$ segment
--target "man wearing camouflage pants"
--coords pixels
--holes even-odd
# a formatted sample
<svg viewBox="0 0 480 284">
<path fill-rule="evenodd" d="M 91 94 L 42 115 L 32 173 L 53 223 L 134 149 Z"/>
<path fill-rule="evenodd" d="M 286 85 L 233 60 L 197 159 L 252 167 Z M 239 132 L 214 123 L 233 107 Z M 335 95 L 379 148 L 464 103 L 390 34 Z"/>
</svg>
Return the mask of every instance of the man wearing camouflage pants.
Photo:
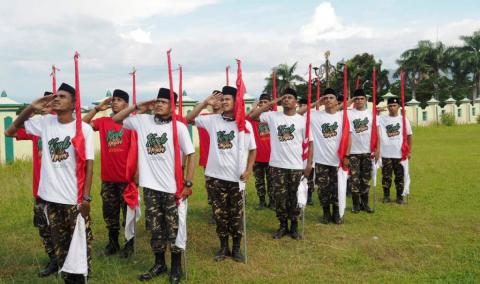
<svg viewBox="0 0 480 284">
<path fill-rule="evenodd" d="M 297 95 L 295 90 L 287 88 L 279 99 L 253 111 L 250 115 L 253 119 L 260 118 L 261 122 L 267 123 L 271 132 L 271 154 L 269 163 L 270 167 L 270 173 L 274 190 L 276 206 L 276 215 L 280 225 L 278 230 L 273 234 L 273 238 L 279 239 L 288 234 L 294 239 L 299 240 L 301 237 L 298 231 L 298 218 L 300 214 L 300 210 L 297 206 L 297 197 L 296 195 L 302 175 L 308 177 L 312 170 L 313 139 L 309 136 L 309 150 L 307 163 L 305 167 L 302 157 L 303 150 L 302 144 L 306 134 L 306 118 L 296 112 L 297 106 Z M 282 102 L 283 112 L 265 112 L 274 104 L 279 100 Z M 292 222 L 289 230 L 288 226 L 288 220 Z"/>
<path fill-rule="evenodd" d="M 207 187 L 211 193 L 217 234 L 220 241 L 220 247 L 214 259 L 219 262 L 231 255 L 236 262 L 244 262 L 244 257 L 239 250 L 243 233 L 243 194 L 239 187 L 239 181 L 246 182 L 252 170 L 256 152 L 256 146 L 251 125 L 247 120 L 245 124 L 246 130 L 244 144 L 244 148 L 248 153 L 246 168 L 242 175 L 238 177 L 238 167 L 242 162 L 238 160 L 239 132 L 234 113 L 237 89 L 229 86 L 224 86 L 221 93 L 213 94 L 195 107 L 187 116 L 187 122 L 194 122 L 197 127 L 203 127 L 208 131 L 210 138 L 209 156 L 205 173 Z M 214 105 L 218 100 L 222 101 L 223 114 L 199 116 L 200 112 L 209 105 Z M 228 240 L 231 235 L 233 239 L 232 251 L 230 254 Z"/>
<path fill-rule="evenodd" d="M 58 90 L 56 95 L 45 96 L 32 102 L 17 118 L 14 123 L 17 128 L 24 123 L 27 134 L 39 136 L 42 141 L 42 150 L 41 173 L 38 195 L 46 204 L 48 220 L 56 257 L 59 267 L 63 266 L 68 253 L 79 212 L 85 220 L 87 247 L 87 264 L 90 271 L 91 265 L 91 242 L 93 238 L 90 226 L 90 192 L 92 180 L 94 151 L 93 142 L 93 131 L 88 124 L 82 122 L 82 129 L 85 142 L 85 155 L 86 161 L 84 169 L 85 173 L 84 188 L 79 190 L 77 180 L 77 159 L 76 154 L 77 150 L 73 144 L 73 139 L 76 135 L 76 126 L 73 114 L 76 99 L 75 90 L 72 86 L 62 83 Z M 66 283 L 85 283 L 84 275 L 79 274 L 63 273 L 63 277 Z M 40 117 L 30 118 L 31 114 L 42 109 L 50 104 L 56 115 L 47 115 Z"/>
<path fill-rule="evenodd" d="M 114 122 L 111 117 L 103 117 L 91 120 L 100 111 L 104 111 L 111 107 L 114 115 L 128 106 L 129 100 L 129 94 L 122 90 L 114 90 L 112 98 L 106 99 L 83 117 L 83 121 L 90 124 L 94 131 L 100 132 L 101 156 L 101 171 L 102 187 L 101 191 L 103 215 L 108 231 L 109 237 L 109 241 L 104 250 L 104 254 L 108 256 L 116 253 L 121 248 L 118 241 L 120 226 L 120 211 L 123 211 L 123 220 L 125 220 L 126 214 L 126 204 L 122 195 L 128 183 L 129 177 L 126 176 L 126 168 L 128 155 L 131 145 L 132 131 L 124 128 L 122 125 Z M 120 257 L 126 258 L 133 254 L 134 246 L 134 237 L 125 243 L 124 249 L 120 251 Z"/>
<path fill-rule="evenodd" d="M 170 283 L 179 283 L 182 275 L 181 260 L 182 250 L 175 245 L 178 229 L 178 214 L 176 194 L 177 188 L 175 177 L 175 165 L 173 137 L 172 109 L 169 89 L 161 88 L 158 93 L 156 100 L 139 103 L 123 110 L 116 114 L 112 119 L 118 123 L 122 122 L 125 128 L 137 131 L 138 136 L 139 157 L 138 161 L 139 169 L 139 182 L 144 190 L 144 194 L 146 229 L 151 232 L 150 244 L 155 257 L 155 263 L 148 271 L 139 276 L 139 281 L 148 281 L 168 271 L 165 262 L 165 251 L 170 245 L 171 259 Z M 178 141 L 181 153 L 186 156 L 185 163 L 186 171 L 184 181 L 184 186 L 180 198 L 186 198 L 191 194 L 192 180 L 195 166 L 194 161 L 194 149 L 186 125 L 178 121 L 177 126 Z M 154 102 L 154 114 L 140 114 L 129 116 L 129 114 L 140 108 L 144 108 Z M 177 102 L 177 94 L 174 94 L 174 101 Z"/>
<path fill-rule="evenodd" d="M 380 150 L 382 158 L 382 183 L 384 195 L 383 202 L 388 204 L 390 201 L 390 190 L 392 183 L 392 177 L 395 173 L 396 203 L 403 204 L 404 202 L 402 194 L 404 187 L 404 172 L 402 164 L 401 166 L 403 135 L 402 118 L 399 114 L 399 98 L 389 98 L 386 104 L 390 115 L 380 116 L 379 120 L 380 144 Z M 412 131 L 410 123 L 407 118 L 406 123 L 407 141 L 411 152 L 412 140 Z M 408 158 L 410 158 L 410 154 L 408 154 Z"/>
<path fill-rule="evenodd" d="M 376 125 L 372 127 L 372 112 L 366 109 L 366 96 L 362 88 L 354 91 L 354 109 L 349 110 L 348 114 L 350 125 L 350 139 L 351 143 L 349 159 L 349 167 L 351 172 L 352 196 L 353 205 L 352 212 L 358 213 L 362 210 L 371 213 L 375 212 L 368 206 L 369 198 L 370 181 L 372 172 L 372 158 L 378 160 L 379 156 L 379 150 L 375 153 L 371 153 L 370 149 L 371 131 L 378 131 L 378 120 Z"/>
</svg>

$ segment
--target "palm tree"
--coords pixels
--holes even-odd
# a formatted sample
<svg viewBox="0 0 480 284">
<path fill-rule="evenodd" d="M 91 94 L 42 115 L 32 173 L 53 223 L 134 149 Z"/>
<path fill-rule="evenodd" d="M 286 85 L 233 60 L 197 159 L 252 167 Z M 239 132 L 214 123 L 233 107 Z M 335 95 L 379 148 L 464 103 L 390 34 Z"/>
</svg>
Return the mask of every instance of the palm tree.
<svg viewBox="0 0 480 284">
<path fill-rule="evenodd" d="M 400 78 L 400 72 L 403 71 L 405 75 L 405 81 L 411 92 L 412 98 L 416 100 L 416 94 L 417 88 L 422 81 L 428 78 L 428 71 L 430 67 L 428 65 L 423 59 L 425 52 L 418 47 L 407 50 L 401 54 L 400 59 L 396 60 L 399 67 L 394 74 L 394 78 Z"/>
<path fill-rule="evenodd" d="M 474 32 L 472 36 L 463 36 L 459 37 L 464 41 L 464 46 L 460 48 L 462 52 L 460 56 L 460 60 L 461 62 L 460 66 L 464 69 L 469 71 L 472 76 L 474 83 L 475 88 L 473 94 L 473 99 L 476 99 L 480 94 L 480 30 L 475 32 Z"/>
<path fill-rule="evenodd" d="M 291 67 L 286 64 L 280 64 L 274 68 L 276 75 L 276 81 L 277 95 L 282 93 L 287 87 L 295 88 L 296 84 L 305 82 L 305 79 L 299 75 L 294 74 L 297 67 L 297 61 Z M 271 74 L 266 78 L 267 84 L 264 89 L 264 93 L 271 93 L 273 84 L 272 83 L 272 74 Z"/>
</svg>

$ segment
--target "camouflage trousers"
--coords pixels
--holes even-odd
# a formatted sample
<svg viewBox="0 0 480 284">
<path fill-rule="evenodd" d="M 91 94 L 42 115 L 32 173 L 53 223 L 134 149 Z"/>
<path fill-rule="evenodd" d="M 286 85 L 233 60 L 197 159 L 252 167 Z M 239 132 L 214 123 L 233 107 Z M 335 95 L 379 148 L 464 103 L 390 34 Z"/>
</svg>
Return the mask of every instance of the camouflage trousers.
<svg viewBox="0 0 480 284">
<path fill-rule="evenodd" d="M 151 232 L 151 239 L 150 243 L 153 253 L 165 252 L 169 244 L 170 246 L 171 252 L 176 253 L 177 252 L 181 252 L 181 249 L 175 246 L 175 242 L 178 230 L 178 211 L 176 201 L 175 194 L 155 190 L 147 188 L 144 188 L 145 218 L 146 229 Z"/>
<path fill-rule="evenodd" d="M 102 207 L 103 212 L 103 216 L 106 226 L 109 231 L 120 231 L 120 211 L 122 211 L 123 219 L 123 225 L 125 224 L 126 212 L 126 203 L 125 203 L 122 195 L 127 183 L 102 182 L 101 195 L 103 204 Z"/>
<path fill-rule="evenodd" d="M 364 154 L 351 154 L 349 158 L 349 166 L 351 174 L 350 178 L 352 187 L 352 194 L 359 194 L 363 195 L 368 194 L 370 187 L 369 183 L 371 178 L 372 172 L 372 161 L 370 158 L 370 153 Z"/>
<path fill-rule="evenodd" d="M 308 187 L 308 191 L 309 197 L 315 190 L 315 182 L 314 184 L 315 169 L 312 169 L 312 170 L 307 180 Z"/>
<path fill-rule="evenodd" d="M 331 204 L 338 207 L 338 179 L 337 175 L 338 167 L 334 166 L 330 166 L 316 163 L 315 166 L 315 182 L 318 187 L 318 195 L 322 206 L 329 206 Z"/>
<path fill-rule="evenodd" d="M 286 169 L 274 167 L 270 167 L 270 172 L 276 205 L 276 216 L 280 222 L 284 222 L 288 220 L 296 221 L 300 214 L 300 210 L 297 206 L 297 196 L 296 196 L 298 188 L 303 172 L 303 170 Z"/>
<path fill-rule="evenodd" d="M 51 234 L 51 229 L 48 222 L 46 208 L 46 202 L 40 198 L 36 198 L 34 201 L 34 205 L 33 210 L 34 216 L 33 221 L 34 227 L 38 228 L 40 237 L 41 237 L 46 253 L 50 256 L 55 256 L 55 250 Z"/>
<path fill-rule="evenodd" d="M 77 217 L 80 213 L 76 205 L 68 205 L 50 202 L 46 202 L 48 218 L 51 230 L 51 234 L 59 267 L 62 267 L 65 261 L 73 235 L 76 224 Z M 85 219 L 87 246 L 87 257 L 89 272 L 91 269 L 91 261 L 92 253 L 91 255 L 93 236 L 91 226 L 91 220 L 89 215 Z"/>
<path fill-rule="evenodd" d="M 265 197 L 268 193 L 268 195 L 270 202 L 273 201 L 273 193 L 271 181 L 269 171 L 269 167 L 268 163 L 256 162 L 255 163 L 253 167 L 253 168 L 255 179 L 255 186 L 257 191 L 257 195 L 260 197 Z"/>
<path fill-rule="evenodd" d="M 395 173 L 395 179 L 394 179 L 397 196 L 398 197 L 402 195 L 404 188 L 404 172 L 403 167 L 400 163 L 401 159 L 391 158 L 382 158 L 382 184 L 385 195 L 388 196 L 390 195 L 390 188 L 392 184 L 392 177 Z"/>
<path fill-rule="evenodd" d="M 243 215 L 243 193 L 239 191 L 239 186 L 238 182 L 234 182 L 228 181 L 206 176 L 206 182 L 208 190 L 210 190 L 212 195 L 212 203 L 216 225 L 216 230 L 217 234 L 220 238 L 230 236 L 237 237 L 242 235 L 243 231 L 243 223 L 242 219 Z"/>
</svg>

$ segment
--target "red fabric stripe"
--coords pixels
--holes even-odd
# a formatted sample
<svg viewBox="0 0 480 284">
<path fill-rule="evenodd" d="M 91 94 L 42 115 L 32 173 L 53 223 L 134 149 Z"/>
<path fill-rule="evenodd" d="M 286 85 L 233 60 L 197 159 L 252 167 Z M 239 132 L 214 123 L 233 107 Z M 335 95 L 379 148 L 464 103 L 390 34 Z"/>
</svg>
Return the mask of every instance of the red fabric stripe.
<svg viewBox="0 0 480 284">
<path fill-rule="evenodd" d="M 86 172 L 86 162 L 85 143 L 85 139 L 83 133 L 82 127 L 81 106 L 80 88 L 79 77 L 79 70 L 78 63 L 79 53 L 75 52 L 74 58 L 75 68 L 75 94 L 76 98 L 75 109 L 76 120 L 75 122 L 76 132 L 75 137 L 71 140 L 74 147 L 76 156 L 76 173 L 77 179 L 78 195 L 77 202 L 81 203 L 83 199 L 83 191 L 85 182 Z"/>
<path fill-rule="evenodd" d="M 126 203 L 130 208 L 134 209 L 138 204 L 138 197 L 139 193 L 138 188 L 135 182 L 135 176 L 138 164 L 138 153 L 137 149 L 138 145 L 137 135 L 136 131 L 131 130 L 130 139 L 130 147 L 128 153 L 126 164 L 126 175 L 128 182 L 129 180 L 128 184 L 124 190 L 123 194 L 123 198 Z M 135 106 L 136 103 L 136 71 L 134 67 L 131 74 L 132 76 L 132 101 Z"/>
<path fill-rule="evenodd" d="M 275 69 L 272 73 L 272 98 L 275 102 L 277 100 L 277 96 L 276 81 L 276 76 Z M 275 103 L 272 108 L 273 111 L 277 111 L 277 103 Z"/>
<path fill-rule="evenodd" d="M 305 136 L 302 145 L 303 152 L 302 156 L 303 160 L 307 160 L 308 158 L 308 151 L 309 143 L 310 129 L 311 101 L 312 88 L 311 81 L 311 76 L 312 66 L 313 65 L 309 64 L 308 79 L 307 104 L 306 125 Z"/>
<path fill-rule="evenodd" d="M 316 101 L 318 101 L 320 98 L 320 94 L 321 88 L 320 83 L 321 85 L 320 80 L 317 76 L 316 82 L 317 81 L 316 97 Z M 316 110 L 319 110 L 319 106 L 317 104 L 316 106 Z"/>
<path fill-rule="evenodd" d="M 372 155 L 376 151 L 378 143 L 377 126 L 376 128 L 377 120 L 376 116 L 377 118 L 376 94 L 376 86 L 377 88 L 376 81 L 376 69 L 374 66 L 373 71 L 373 96 L 372 119 L 372 125 L 371 134 L 370 147 Z"/>
<path fill-rule="evenodd" d="M 345 158 L 347 149 L 348 147 L 348 142 L 350 133 L 348 116 L 347 111 L 348 88 L 348 74 L 347 65 L 344 65 L 344 84 L 343 89 L 344 87 L 343 109 L 343 119 L 342 132 L 342 136 L 338 153 L 340 160 L 340 168 L 341 166 L 344 170 L 348 170 L 347 169 L 343 164 L 343 159 Z"/>
<path fill-rule="evenodd" d="M 52 80 L 52 92 L 55 96 L 56 94 L 56 89 L 57 91 L 56 82 L 56 71 L 60 69 L 58 69 L 54 66 L 56 65 L 52 65 L 52 74 L 51 72 Z"/>
<path fill-rule="evenodd" d="M 244 94 L 246 93 L 246 89 L 245 85 L 243 81 L 243 78 L 241 66 L 241 61 L 237 59 L 237 82 L 236 80 L 237 91 L 235 109 L 235 118 L 236 122 L 239 132 L 244 131 L 246 132 L 244 133 L 249 133 L 245 126 L 245 111 Z"/>
<path fill-rule="evenodd" d="M 181 162 L 180 150 L 180 146 L 178 137 L 177 122 L 176 107 L 174 98 L 173 83 L 171 62 L 171 58 L 170 53 L 171 53 L 171 49 L 167 51 L 168 69 L 169 80 L 170 94 L 171 110 L 172 114 L 172 130 L 174 150 L 174 168 L 176 184 L 176 197 L 178 202 L 181 198 L 181 194 L 183 190 L 183 174 Z"/>
<path fill-rule="evenodd" d="M 402 117 L 402 134 L 403 138 L 401 150 L 402 152 L 402 160 L 406 160 L 408 155 L 410 151 L 410 146 L 409 148 L 407 137 L 406 120 L 405 105 L 404 78 L 404 73 L 402 70 L 400 74 L 401 82 L 401 95 L 402 113 L 401 111 Z"/>
</svg>

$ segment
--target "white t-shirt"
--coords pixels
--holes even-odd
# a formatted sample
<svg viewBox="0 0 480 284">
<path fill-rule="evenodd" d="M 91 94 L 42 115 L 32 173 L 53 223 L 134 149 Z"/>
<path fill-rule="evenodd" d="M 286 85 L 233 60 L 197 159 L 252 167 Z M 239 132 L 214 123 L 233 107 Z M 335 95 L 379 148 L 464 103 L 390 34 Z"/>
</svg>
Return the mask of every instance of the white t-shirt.
<svg viewBox="0 0 480 284">
<path fill-rule="evenodd" d="M 138 141 L 138 154 L 139 182 L 140 186 L 163 192 L 172 193 L 176 192 L 175 172 L 174 167 L 174 152 L 172 128 L 172 122 L 161 124 L 154 123 L 154 115 L 146 114 L 139 114 L 128 117 L 123 121 L 123 127 L 137 131 Z M 188 155 L 195 152 L 187 127 L 182 122 L 177 122 L 177 130 L 180 149 L 181 153 Z"/>
<path fill-rule="evenodd" d="M 311 128 L 314 141 L 314 162 L 319 164 L 331 166 L 338 166 L 340 162 L 338 155 L 338 151 L 342 135 L 343 116 L 341 111 L 333 114 L 330 114 L 324 111 L 311 111 Z"/>
<path fill-rule="evenodd" d="M 348 116 L 350 124 L 351 141 L 351 145 L 350 154 L 363 154 L 371 152 L 370 147 L 371 134 L 372 126 L 372 111 L 366 109 L 362 111 L 355 109 L 348 109 Z M 378 115 L 377 120 L 376 126 L 378 127 Z"/>
<path fill-rule="evenodd" d="M 382 157 L 387 158 L 395 158 L 400 159 L 402 155 L 401 150 L 403 139 L 402 116 L 398 115 L 394 117 L 387 115 L 379 117 L 380 133 L 380 152 Z M 412 131 L 410 123 L 407 118 L 406 125 L 407 135 L 412 135 Z"/>
<path fill-rule="evenodd" d="M 279 168 L 300 170 L 304 168 L 302 156 L 302 143 L 306 133 L 306 118 L 298 114 L 291 116 L 286 115 L 282 112 L 277 112 L 271 111 L 269 112 L 265 112 L 260 115 L 260 121 L 268 124 L 270 131 L 271 154 L 269 164 L 270 166 Z M 314 141 L 311 135 L 310 136 L 310 141 Z"/>
<path fill-rule="evenodd" d="M 198 116 L 195 120 L 196 125 L 207 130 L 210 138 L 209 153 L 208 159 L 205 171 L 205 175 L 211 177 L 228 181 L 238 182 L 240 177 L 238 174 L 239 161 L 238 160 L 238 128 L 235 121 L 225 121 L 220 114 Z M 246 129 L 250 132 L 245 134 L 244 147 L 246 150 L 253 150 L 257 148 L 253 134 L 253 129 L 250 122 L 246 121 Z M 247 160 L 249 155 L 244 155 Z"/>
<path fill-rule="evenodd" d="M 25 128 L 27 133 L 41 137 L 42 143 L 41 173 L 38 194 L 43 200 L 56 203 L 72 205 L 77 204 L 78 192 L 76 172 L 76 155 L 72 140 L 75 136 L 76 132 L 76 127 L 75 120 L 69 123 L 63 124 L 58 121 L 56 115 L 46 115 L 39 117 L 31 118 L 25 122 Z M 85 140 L 85 152 L 87 160 L 94 160 L 93 130 L 90 125 L 82 122 L 82 129 Z"/>
</svg>

